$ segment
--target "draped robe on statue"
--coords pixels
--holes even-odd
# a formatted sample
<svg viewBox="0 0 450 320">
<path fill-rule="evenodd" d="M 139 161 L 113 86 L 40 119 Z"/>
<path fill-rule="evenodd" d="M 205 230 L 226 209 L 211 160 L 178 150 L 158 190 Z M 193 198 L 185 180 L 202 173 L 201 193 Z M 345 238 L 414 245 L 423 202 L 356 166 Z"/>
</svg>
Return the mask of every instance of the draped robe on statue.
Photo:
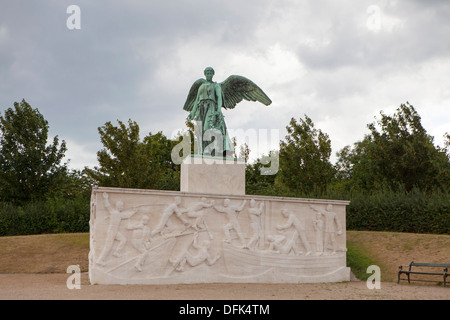
<svg viewBox="0 0 450 320">
<path fill-rule="evenodd" d="M 198 122 L 201 122 L 199 134 L 201 134 L 199 145 L 202 148 L 200 154 L 221 156 L 226 154 L 231 155 L 234 153 L 234 147 L 229 137 L 223 115 L 221 110 L 223 102 L 223 95 L 220 85 L 215 82 L 205 82 L 199 87 L 196 101 L 193 110 L 195 116 Z"/>
</svg>

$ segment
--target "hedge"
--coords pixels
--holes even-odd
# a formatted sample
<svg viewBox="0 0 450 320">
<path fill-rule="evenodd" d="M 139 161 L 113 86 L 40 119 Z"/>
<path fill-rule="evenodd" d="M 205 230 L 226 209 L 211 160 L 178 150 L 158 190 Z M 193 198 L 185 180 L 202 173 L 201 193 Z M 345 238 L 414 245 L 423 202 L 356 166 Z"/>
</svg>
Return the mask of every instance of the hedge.
<svg viewBox="0 0 450 320">
<path fill-rule="evenodd" d="M 409 192 L 385 192 L 369 195 L 360 194 L 351 196 L 350 204 L 347 208 L 347 215 L 346 217 L 348 230 L 381 231 L 418 233 L 445 234 L 450 234 L 450 194 L 442 192 L 426 193 L 416 190 Z"/>
<path fill-rule="evenodd" d="M 89 232 L 90 204 L 88 198 L 79 196 L 73 199 L 63 199 L 57 198 L 44 201 L 28 203 L 22 206 L 18 206 L 8 203 L 2 203 L 0 206 L 0 236 L 28 235 L 33 234 L 56 233 Z"/>
<path fill-rule="evenodd" d="M 350 199 L 350 204 L 347 208 L 346 222 L 348 230 L 404 232 L 415 233 L 450 234 L 450 194 L 443 192 L 425 193 L 417 190 L 410 192 L 379 192 L 372 194 L 353 194 L 345 198 Z M 30 203 L 19 207 L 8 203 L 0 203 L 0 236 L 27 235 L 33 234 L 54 233 L 89 232 L 90 206 L 89 198 L 80 196 L 73 199 L 56 198 L 45 201 Z M 293 196 L 287 193 L 278 196 Z M 280 190 L 271 190 L 271 191 L 279 194 Z"/>
<path fill-rule="evenodd" d="M 315 194 L 300 194 L 277 185 L 261 185 L 248 185 L 246 189 L 247 194 L 307 198 L 316 198 L 342 200 L 349 200 L 351 204 L 347 207 L 346 224 L 348 230 L 369 231 L 382 231 L 439 234 L 450 234 L 450 193 L 447 191 L 435 190 L 431 192 L 427 192 L 416 189 L 409 191 L 393 191 L 389 190 L 377 191 L 370 193 L 341 191 L 330 188 L 326 194 L 319 195 Z"/>
</svg>

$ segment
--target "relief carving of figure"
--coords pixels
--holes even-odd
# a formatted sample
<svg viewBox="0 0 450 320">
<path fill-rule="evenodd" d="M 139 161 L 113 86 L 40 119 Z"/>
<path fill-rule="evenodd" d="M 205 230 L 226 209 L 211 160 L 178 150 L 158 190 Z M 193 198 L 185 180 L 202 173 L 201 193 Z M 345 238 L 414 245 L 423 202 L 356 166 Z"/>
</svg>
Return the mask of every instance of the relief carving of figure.
<svg viewBox="0 0 450 320">
<path fill-rule="evenodd" d="M 238 236 L 241 242 L 243 247 L 246 247 L 245 241 L 243 236 L 237 216 L 240 211 L 242 211 L 246 203 L 246 199 L 242 202 L 241 206 L 234 206 L 230 205 L 230 200 L 225 198 L 224 202 L 224 206 L 213 206 L 218 212 L 227 214 L 228 222 L 224 227 L 225 234 L 226 238 L 224 242 L 231 243 L 232 238 L 231 237 L 230 231 L 234 229 Z"/>
<path fill-rule="evenodd" d="M 183 213 L 187 213 L 187 210 L 183 208 L 180 208 L 181 201 L 181 197 L 175 197 L 175 201 L 167 206 L 163 213 L 162 214 L 158 224 L 155 228 L 151 233 L 151 237 L 152 237 L 158 233 L 161 233 L 165 227 L 169 224 L 169 220 L 172 215 L 175 214 L 177 218 L 181 220 L 186 226 L 191 224 L 188 220 L 184 218 Z"/>
<path fill-rule="evenodd" d="M 111 205 L 109 201 L 109 197 L 107 193 L 103 193 L 104 203 L 105 207 L 109 213 L 109 222 L 105 244 L 102 252 L 98 260 L 98 264 L 105 265 L 105 261 L 106 257 L 110 252 L 116 239 L 119 243 L 113 252 L 113 256 L 120 257 L 120 252 L 127 240 L 127 239 L 119 230 L 122 220 L 127 219 L 133 216 L 137 211 L 137 209 L 124 210 L 124 205 L 122 201 L 117 201 L 115 208 Z"/>
<path fill-rule="evenodd" d="M 315 219 L 313 219 L 313 227 L 315 232 L 316 240 L 316 251 L 320 254 L 322 254 L 324 250 L 323 243 L 324 245 L 323 234 L 323 229 L 324 223 L 322 219 L 322 216 L 320 212 L 316 212 L 315 217 Z"/>
<path fill-rule="evenodd" d="M 267 238 L 269 242 L 269 251 L 272 251 L 276 253 L 280 253 L 281 249 L 286 238 L 284 235 L 268 235 Z"/>
<path fill-rule="evenodd" d="M 210 240 L 204 240 L 201 242 L 198 241 L 199 232 L 196 232 L 193 240 L 192 247 L 197 250 L 197 254 L 193 254 L 189 251 L 189 247 L 186 251 L 179 259 L 175 260 L 170 260 L 174 268 L 178 271 L 182 272 L 187 262 L 191 267 L 197 266 L 204 262 L 209 266 L 213 265 L 220 257 L 220 255 L 218 252 L 216 255 L 212 256 L 209 251 L 211 243 Z"/>
<path fill-rule="evenodd" d="M 149 227 L 147 226 L 149 221 L 149 216 L 144 216 L 141 221 L 129 224 L 128 227 L 129 230 L 133 230 L 132 234 L 131 243 L 136 250 L 140 253 L 140 255 L 135 266 L 140 272 L 142 270 L 142 266 L 145 259 L 147 250 L 150 246 L 150 235 L 151 231 Z"/>
<path fill-rule="evenodd" d="M 200 201 L 196 203 L 188 209 L 187 214 L 188 218 L 195 218 L 195 220 L 192 226 L 196 231 L 202 230 L 206 230 L 207 231 L 210 238 L 211 240 L 213 237 L 209 230 L 204 217 L 205 215 L 205 209 L 212 207 L 214 203 L 214 200 L 208 202 L 206 198 L 202 197 Z"/>
<path fill-rule="evenodd" d="M 332 250 L 332 254 L 336 253 L 337 249 L 336 238 L 336 234 L 341 236 L 342 232 L 342 228 L 336 214 L 332 211 L 333 209 L 332 205 L 327 205 L 326 210 L 314 208 L 312 209 L 321 214 L 325 218 L 325 222 L 324 227 L 325 227 L 324 246 L 325 250 L 329 244 Z"/>
<path fill-rule="evenodd" d="M 298 247 L 297 242 L 299 236 L 297 230 L 293 229 L 288 236 L 280 235 L 268 235 L 269 245 L 269 251 L 277 253 L 289 254 L 292 250 L 296 255 L 302 254 Z"/>
<path fill-rule="evenodd" d="M 141 253 L 145 251 L 149 244 L 150 240 L 149 241 L 151 231 L 148 225 L 149 221 L 149 217 L 145 215 L 140 222 L 130 222 L 127 227 L 129 230 L 133 230 L 132 232 L 131 243 L 135 249 L 136 249 Z"/>
<path fill-rule="evenodd" d="M 252 238 L 249 241 L 247 247 L 250 249 L 255 249 L 258 245 L 261 239 L 263 230 L 262 231 L 261 220 L 261 216 L 263 212 L 264 204 L 262 201 L 259 206 L 260 207 L 256 207 L 256 201 L 253 199 L 251 199 L 250 204 L 249 215 L 250 213 L 250 221 L 251 219 L 250 225 L 253 232 Z"/>
<path fill-rule="evenodd" d="M 287 223 L 283 225 L 279 225 L 278 228 L 280 230 L 285 230 L 291 227 L 293 227 L 296 232 L 296 233 L 292 234 L 295 235 L 300 238 L 306 250 L 306 255 L 310 255 L 311 253 L 311 248 L 309 243 L 306 237 L 305 230 L 305 228 L 302 222 L 292 213 L 285 209 L 284 210 L 283 208 L 282 213 L 284 217 L 288 218 L 288 219 Z M 291 237 L 288 241 L 293 239 Z M 294 242 L 297 239 L 295 238 Z"/>
</svg>

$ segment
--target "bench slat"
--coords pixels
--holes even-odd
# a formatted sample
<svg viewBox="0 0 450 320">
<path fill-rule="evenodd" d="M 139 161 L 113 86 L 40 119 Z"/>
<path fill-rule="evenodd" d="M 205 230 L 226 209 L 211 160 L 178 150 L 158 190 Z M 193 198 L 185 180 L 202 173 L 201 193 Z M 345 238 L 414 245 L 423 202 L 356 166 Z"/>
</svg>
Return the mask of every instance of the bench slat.
<svg viewBox="0 0 450 320">
<path fill-rule="evenodd" d="M 446 267 L 450 267 L 450 264 L 434 263 L 421 263 L 411 262 L 410 266 L 425 267 L 441 267 L 445 268 Z"/>
<path fill-rule="evenodd" d="M 407 271 L 400 271 L 400 273 L 416 274 L 420 274 L 433 275 L 444 275 L 444 273 L 431 273 L 423 272 Z"/>
</svg>

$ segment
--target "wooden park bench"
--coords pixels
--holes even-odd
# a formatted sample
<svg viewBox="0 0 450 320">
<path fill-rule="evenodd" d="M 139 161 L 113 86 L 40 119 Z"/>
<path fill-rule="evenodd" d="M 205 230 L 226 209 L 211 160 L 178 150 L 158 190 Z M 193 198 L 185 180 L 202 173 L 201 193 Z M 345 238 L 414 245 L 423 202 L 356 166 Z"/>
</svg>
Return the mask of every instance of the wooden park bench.
<svg viewBox="0 0 450 320">
<path fill-rule="evenodd" d="M 411 280 L 410 276 L 411 274 L 424 275 L 438 275 L 443 276 L 444 287 L 446 287 L 446 279 L 448 275 L 448 269 L 450 266 L 450 264 L 434 263 L 420 263 L 412 262 L 407 266 L 399 266 L 398 277 L 398 284 L 402 280 L 408 280 L 409 284 Z M 413 281 L 418 281 L 437 282 L 435 281 L 421 279 L 413 279 Z M 406 274 L 408 279 L 401 279 L 401 274 Z M 403 267 L 410 267 L 406 270 L 404 270 Z M 429 270 L 428 272 L 424 270 Z M 411 269 L 414 267 L 414 270 Z"/>
</svg>

